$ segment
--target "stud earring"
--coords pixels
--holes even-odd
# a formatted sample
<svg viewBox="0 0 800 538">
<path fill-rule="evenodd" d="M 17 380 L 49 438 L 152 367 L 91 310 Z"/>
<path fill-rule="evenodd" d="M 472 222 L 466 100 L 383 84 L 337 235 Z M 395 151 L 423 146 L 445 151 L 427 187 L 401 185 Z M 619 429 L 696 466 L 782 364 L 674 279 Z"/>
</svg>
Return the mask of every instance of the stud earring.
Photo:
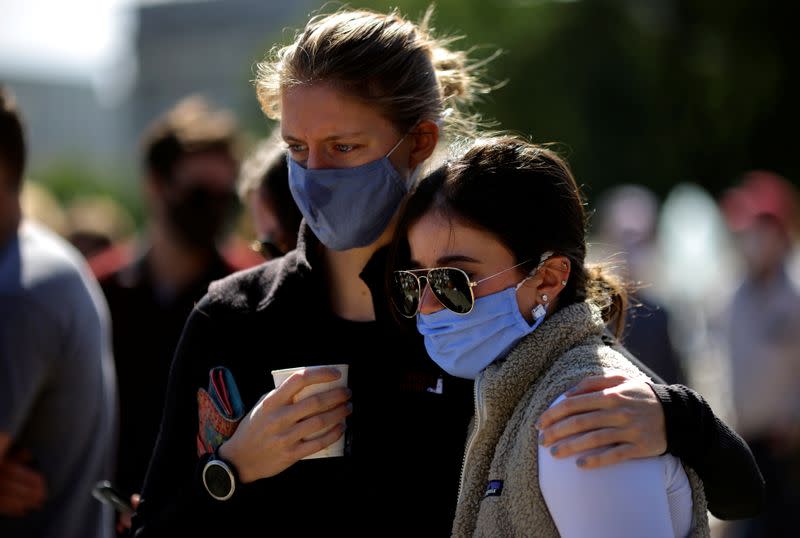
<svg viewBox="0 0 800 538">
<path fill-rule="evenodd" d="M 566 280 L 562 280 L 561 283 L 562 286 L 566 286 L 567 285 L 567 281 Z"/>
<path fill-rule="evenodd" d="M 549 299 L 549 298 L 547 294 L 543 294 L 541 297 L 542 301 L 545 303 L 547 303 Z"/>
</svg>

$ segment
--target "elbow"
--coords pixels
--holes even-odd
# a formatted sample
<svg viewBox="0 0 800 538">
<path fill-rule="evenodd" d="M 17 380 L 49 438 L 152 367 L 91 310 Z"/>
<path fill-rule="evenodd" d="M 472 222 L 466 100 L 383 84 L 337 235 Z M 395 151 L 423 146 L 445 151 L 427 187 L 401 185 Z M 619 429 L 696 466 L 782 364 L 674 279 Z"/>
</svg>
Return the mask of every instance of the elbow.
<svg viewBox="0 0 800 538">
<path fill-rule="evenodd" d="M 709 511 L 717 518 L 721 520 L 734 520 L 751 518 L 757 516 L 763 511 L 766 506 L 766 488 L 764 480 L 760 474 L 754 480 L 750 487 L 735 491 L 734 497 L 724 499 L 719 499 L 709 496 Z"/>
</svg>

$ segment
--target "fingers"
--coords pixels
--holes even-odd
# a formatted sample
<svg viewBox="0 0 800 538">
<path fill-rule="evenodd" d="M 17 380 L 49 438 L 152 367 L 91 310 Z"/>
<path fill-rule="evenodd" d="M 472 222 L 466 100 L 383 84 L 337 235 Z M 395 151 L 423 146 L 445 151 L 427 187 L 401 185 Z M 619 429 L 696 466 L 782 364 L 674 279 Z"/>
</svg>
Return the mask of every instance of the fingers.
<svg viewBox="0 0 800 538">
<path fill-rule="evenodd" d="M 332 429 L 321 436 L 313 439 L 300 441 L 293 451 L 293 456 L 298 460 L 315 453 L 329 446 L 339 439 L 344 433 L 345 426 L 341 423 L 335 425 Z"/>
<path fill-rule="evenodd" d="M 283 411 L 281 418 L 282 421 L 292 424 L 327 411 L 344 404 L 349 400 L 352 394 L 349 388 L 337 388 L 331 390 L 311 395 L 293 404 L 287 405 Z"/>
<path fill-rule="evenodd" d="M 280 386 L 275 389 L 274 393 L 276 400 L 280 403 L 287 404 L 292 402 L 297 394 L 306 387 L 310 385 L 334 381 L 340 378 L 341 374 L 337 369 L 328 367 L 310 367 L 294 373 L 285 380 Z"/>
<path fill-rule="evenodd" d="M 617 386 L 631 379 L 623 374 L 616 374 L 608 373 L 603 375 L 588 377 L 584 379 L 574 387 L 566 392 L 566 395 L 570 397 L 588 393 L 600 391 Z"/>
<path fill-rule="evenodd" d="M 599 449 L 609 449 L 625 441 L 623 431 L 615 428 L 603 428 L 576 436 L 553 445 L 549 448 L 552 455 L 558 458 L 564 458 Z"/>
<path fill-rule="evenodd" d="M 544 429 L 565 418 L 578 414 L 612 407 L 615 402 L 614 393 L 598 392 L 568 397 L 552 407 L 542 414 L 537 424 L 537 428 Z"/>
<path fill-rule="evenodd" d="M 0 513 L 12 516 L 18 516 L 23 515 L 33 509 L 41 508 L 47 496 L 46 484 L 42 474 L 24 465 L 6 461 L 0 467 Z"/>
<path fill-rule="evenodd" d="M 131 529 L 132 525 L 132 514 L 128 513 L 122 513 L 118 515 L 116 527 L 117 533 L 121 534 L 126 531 Z"/>
<path fill-rule="evenodd" d="M 0 485 L 3 494 L 11 495 L 20 499 L 25 503 L 34 506 L 38 506 L 45 501 L 46 493 L 46 486 L 44 478 L 42 474 L 24 465 L 17 464 L 12 462 L 3 463 L 2 478 Z"/>
<path fill-rule="evenodd" d="M 624 443 L 597 453 L 580 456 L 576 461 L 577 466 L 586 469 L 592 469 L 602 467 L 619 463 L 636 458 L 642 457 L 635 445 Z"/>
<path fill-rule="evenodd" d="M 20 517 L 25 515 L 34 508 L 26 504 L 16 497 L 2 494 L 0 494 L 0 516 L 13 517 Z"/>
<path fill-rule="evenodd" d="M 558 443 L 563 445 L 562 441 L 579 434 L 583 438 L 596 431 L 622 426 L 626 426 L 629 422 L 629 417 L 624 411 L 616 410 L 600 410 L 574 415 L 559 421 L 551 426 L 540 431 L 539 442 L 544 446 L 550 446 Z M 604 445 L 600 444 L 588 448 L 596 448 Z M 618 439 L 613 442 L 618 442 L 624 439 Z"/>
<path fill-rule="evenodd" d="M 340 405 L 326 412 L 314 415 L 301 421 L 288 433 L 286 437 L 288 442 L 296 442 L 310 437 L 319 432 L 343 423 L 345 419 L 352 411 L 352 405 L 348 403 L 344 405 Z"/>
</svg>

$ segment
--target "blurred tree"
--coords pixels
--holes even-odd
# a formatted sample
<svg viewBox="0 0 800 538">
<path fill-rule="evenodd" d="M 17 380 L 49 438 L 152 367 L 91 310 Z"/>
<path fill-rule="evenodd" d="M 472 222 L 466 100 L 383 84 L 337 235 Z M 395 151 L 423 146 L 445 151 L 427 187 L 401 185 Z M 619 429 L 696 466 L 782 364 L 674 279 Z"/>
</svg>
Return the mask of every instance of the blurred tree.
<svg viewBox="0 0 800 538">
<path fill-rule="evenodd" d="M 133 219 L 137 229 L 141 227 L 144 219 L 143 203 L 139 189 L 139 184 L 132 177 L 128 177 L 128 171 L 104 171 L 93 169 L 79 160 L 72 159 L 54 162 L 39 169 L 32 170 L 29 175 L 48 189 L 64 207 L 68 206 L 77 199 L 85 196 L 100 195 L 107 196 L 116 201 L 128 211 Z"/>
<path fill-rule="evenodd" d="M 500 48 L 504 53 L 489 65 L 490 79 L 509 82 L 489 95 L 480 108 L 485 117 L 498 120 L 503 128 L 530 135 L 538 142 L 558 141 L 570 148 L 567 155 L 580 180 L 592 187 L 587 193 L 591 198 L 617 183 L 644 183 L 662 196 L 679 181 L 695 181 L 717 194 L 746 170 L 760 167 L 774 170 L 797 182 L 800 177 L 800 162 L 794 158 L 795 125 L 800 118 L 800 103 L 795 97 L 800 89 L 800 48 L 793 46 L 800 3 L 775 0 L 437 0 L 434 26 L 439 34 L 464 35 L 462 47 L 478 46 L 476 54 L 485 56 Z M 371 0 L 350 2 L 352 6 L 385 11 L 395 6 L 411 18 L 420 17 L 431 2 L 424 0 Z M 270 37 L 286 43 L 292 32 Z"/>
</svg>

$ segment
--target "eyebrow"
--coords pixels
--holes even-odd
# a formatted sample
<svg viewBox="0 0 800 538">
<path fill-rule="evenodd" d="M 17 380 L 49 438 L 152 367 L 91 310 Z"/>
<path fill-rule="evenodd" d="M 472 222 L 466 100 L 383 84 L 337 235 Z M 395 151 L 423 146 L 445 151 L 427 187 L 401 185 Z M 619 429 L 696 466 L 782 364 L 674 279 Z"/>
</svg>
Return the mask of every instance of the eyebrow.
<svg viewBox="0 0 800 538">
<path fill-rule="evenodd" d="M 342 133 L 338 133 L 328 136 L 323 139 L 323 142 L 327 142 L 341 139 L 345 139 L 352 138 L 365 135 L 363 131 L 355 131 L 357 132 Z M 284 141 L 289 142 L 303 142 L 302 140 L 295 137 L 289 134 L 283 135 Z"/>
<path fill-rule="evenodd" d="M 448 255 L 440 258 L 436 260 L 437 266 L 447 266 L 447 265 L 455 262 L 474 263 L 481 263 L 480 261 L 471 257 L 464 255 Z M 418 268 L 422 267 L 418 261 L 411 259 L 410 263 L 412 267 Z"/>
</svg>

